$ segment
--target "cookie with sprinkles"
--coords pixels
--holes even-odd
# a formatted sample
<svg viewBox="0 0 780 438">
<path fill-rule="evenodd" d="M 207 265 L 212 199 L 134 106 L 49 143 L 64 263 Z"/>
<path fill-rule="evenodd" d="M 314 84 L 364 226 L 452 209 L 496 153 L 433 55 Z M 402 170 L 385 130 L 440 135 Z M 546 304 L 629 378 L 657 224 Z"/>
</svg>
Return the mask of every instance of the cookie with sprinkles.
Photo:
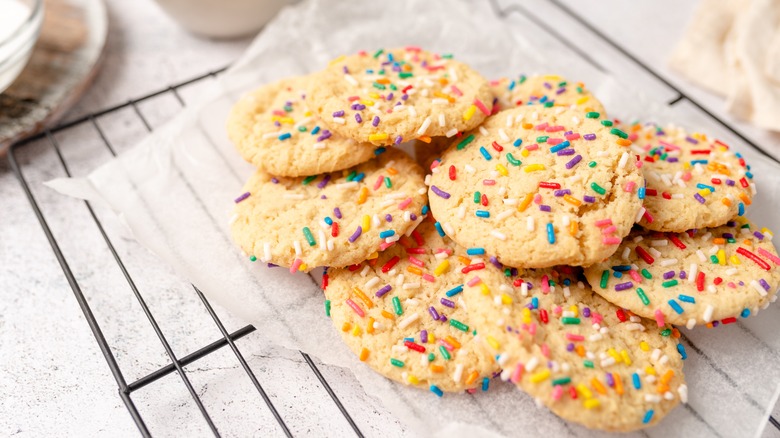
<svg viewBox="0 0 780 438">
<path fill-rule="evenodd" d="M 775 300 L 780 281 L 780 260 L 773 245 L 771 232 L 759 229 L 745 218 L 738 218 L 721 227 L 693 230 L 683 233 L 662 233 L 637 228 L 625 239 L 616 253 L 605 261 L 586 268 L 585 273 L 594 290 L 608 300 L 639 315 L 657 320 L 660 325 L 667 323 L 692 327 L 701 323 L 711 326 L 736 322 L 737 318 L 744 318 L 755 314 Z"/>
<path fill-rule="evenodd" d="M 364 52 L 336 59 L 316 77 L 317 86 L 311 90 L 312 108 L 328 125 L 332 131 L 359 141 L 382 145 L 396 144 L 422 137 L 444 136 L 451 137 L 458 133 L 478 126 L 490 113 L 493 97 L 486 80 L 477 72 L 465 64 L 454 60 L 451 55 L 439 55 L 414 47 L 387 50 L 380 49 L 372 54 Z"/>
<path fill-rule="evenodd" d="M 586 266 L 611 255 L 631 229 L 642 203 L 637 191 L 645 185 L 637 163 L 630 149 L 627 134 L 613 126 L 613 122 L 594 112 L 585 113 L 565 107 L 521 106 L 500 112 L 447 148 L 430 179 L 429 200 L 434 217 L 439 221 L 442 231 L 463 247 L 481 247 L 507 265 L 526 268 L 543 268 L 562 264 Z"/>
<path fill-rule="evenodd" d="M 235 213 L 230 225 L 233 238 L 252 261 L 258 260 L 290 268 L 291 273 L 308 270 L 321 266 L 343 267 L 366 260 L 371 254 L 392 246 L 399 236 L 412 230 L 422 220 L 427 209 L 423 170 L 407 155 L 396 148 L 379 154 L 378 158 L 343 171 L 300 178 L 275 177 L 259 169 L 244 186 L 243 193 L 236 199 Z"/>
<path fill-rule="evenodd" d="M 463 289 L 464 269 L 469 263 L 464 251 L 455 247 L 448 238 L 439 236 L 432 223 L 425 221 L 408 237 L 402 237 L 395 246 L 382 253 L 376 258 L 348 268 L 329 269 L 323 280 L 326 299 L 326 311 L 350 348 L 361 360 L 384 376 L 403 383 L 428 389 L 439 396 L 443 393 L 478 388 L 487 389 L 491 377 L 498 369 L 494 359 L 475 344 L 474 328 L 470 326 L 460 293 Z"/>
<path fill-rule="evenodd" d="M 506 109 L 522 105 L 538 105 L 547 107 L 560 106 L 576 109 L 585 112 L 597 112 L 604 116 L 607 112 L 602 104 L 585 86 L 582 82 L 571 82 L 558 75 L 521 75 L 514 79 L 503 78 L 498 80 L 490 81 L 490 87 L 497 99 L 501 109 Z"/>
<path fill-rule="evenodd" d="M 514 384 L 564 419 L 592 428 L 610 431 L 631 431 L 656 424 L 679 403 L 687 401 L 687 389 L 683 373 L 684 346 L 678 343 L 679 331 L 668 326 L 657 327 L 655 323 L 631 314 L 607 302 L 577 278 L 578 268 L 560 267 L 551 269 L 520 271 L 497 267 L 489 262 L 485 268 L 473 270 L 467 274 L 464 295 L 470 321 L 477 327 L 483 347 L 496 357 L 503 370 L 500 378 Z"/>
<path fill-rule="evenodd" d="M 305 176 L 345 169 L 374 158 L 375 146 L 358 142 L 331 132 L 307 106 L 307 91 L 312 85 L 310 76 L 285 79 L 262 87 L 243 96 L 234 106 L 228 119 L 227 132 L 243 158 L 258 167 L 276 176 Z"/>
<path fill-rule="evenodd" d="M 731 150 L 728 145 L 699 133 L 690 134 L 681 128 L 672 126 L 662 128 L 654 124 L 641 125 L 636 124 L 627 129 L 630 138 L 633 142 L 632 150 L 641 155 L 647 187 L 643 189 L 644 207 L 640 224 L 646 228 L 658 231 L 682 232 L 690 229 L 719 226 L 743 213 L 755 194 L 755 187 L 749 167 L 741 155 Z"/>
</svg>

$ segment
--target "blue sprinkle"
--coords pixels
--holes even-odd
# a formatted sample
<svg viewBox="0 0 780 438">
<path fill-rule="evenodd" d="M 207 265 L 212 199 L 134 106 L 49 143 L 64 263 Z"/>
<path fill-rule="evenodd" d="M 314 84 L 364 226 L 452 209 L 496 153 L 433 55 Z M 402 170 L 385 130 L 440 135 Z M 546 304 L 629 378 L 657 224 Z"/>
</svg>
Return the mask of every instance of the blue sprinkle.
<svg viewBox="0 0 780 438">
<path fill-rule="evenodd" d="M 746 172 L 745 174 L 749 179 L 753 179 L 753 175 L 752 172 Z"/>
<path fill-rule="evenodd" d="M 518 146 L 522 145 L 523 140 L 518 138 L 513 142 L 513 146 L 516 147 L 520 147 Z"/>
<path fill-rule="evenodd" d="M 442 228 L 441 223 L 437 221 L 436 223 L 435 221 L 435 227 L 438 233 L 441 237 L 445 237 L 445 233 Z"/>
<path fill-rule="evenodd" d="M 463 291 L 463 284 L 459 285 L 446 292 L 446 296 L 449 297 L 451 297 L 460 293 Z"/>
<path fill-rule="evenodd" d="M 393 236 L 395 233 L 395 231 L 393 230 L 384 230 L 386 231 L 382 231 L 379 236 L 383 239 Z"/>
<path fill-rule="evenodd" d="M 311 134 L 311 135 L 315 135 L 320 131 L 320 127 L 318 126 L 316 126 L 312 129 Z"/>
<path fill-rule="evenodd" d="M 489 218 L 490 216 L 490 212 L 485 210 L 477 210 L 475 214 L 478 217 L 485 218 Z"/>
<path fill-rule="evenodd" d="M 638 190 L 637 194 L 639 199 L 645 199 L 646 192 L 646 188 L 644 187 L 640 187 Z"/>
<path fill-rule="evenodd" d="M 429 207 L 427 204 L 422 207 L 421 212 L 422 215 L 426 215 L 429 211 Z"/>
<path fill-rule="evenodd" d="M 511 91 L 515 88 L 516 84 L 516 81 L 512 80 L 508 87 L 509 92 L 510 91 Z"/>
<path fill-rule="evenodd" d="M 489 161 L 493 158 L 492 157 L 488 151 L 486 150 L 484 146 L 480 146 L 480 151 L 484 158 Z"/>
<path fill-rule="evenodd" d="M 622 278 L 623 274 L 622 272 L 618 271 L 614 271 L 613 274 L 614 277 L 617 278 Z"/>
<path fill-rule="evenodd" d="M 746 308 L 745 308 L 740 314 L 742 318 L 746 318 L 750 316 L 751 312 L 750 309 Z"/>
<path fill-rule="evenodd" d="M 643 419 L 643 424 L 647 424 L 651 421 L 654 414 L 654 409 L 653 411 L 652 409 L 647 411 Z"/>
<path fill-rule="evenodd" d="M 677 345 L 677 349 L 683 360 L 686 360 L 687 358 L 687 354 L 684 346 L 682 343 L 678 343 Z"/>
<path fill-rule="evenodd" d="M 699 183 L 695 186 L 699 189 L 708 189 L 711 193 L 715 191 L 715 188 L 712 186 L 701 183 Z"/>
<path fill-rule="evenodd" d="M 548 242 L 551 244 L 555 244 L 555 237 L 553 225 L 552 223 L 548 223 L 546 227 L 547 233 Z"/>
<path fill-rule="evenodd" d="M 483 255 L 486 253 L 485 252 L 484 248 L 480 248 L 477 247 L 473 248 L 468 248 L 466 252 L 467 252 L 468 255 Z"/>
<path fill-rule="evenodd" d="M 278 137 L 278 140 L 285 140 L 291 138 L 291 133 L 288 132 L 283 134 Z"/>
<path fill-rule="evenodd" d="M 482 381 L 482 391 L 485 392 L 488 390 L 489 386 L 489 379 L 488 377 L 484 377 Z"/>
<path fill-rule="evenodd" d="M 693 160 L 689 163 L 692 165 L 699 164 L 705 165 L 708 164 L 708 160 Z"/>
<path fill-rule="evenodd" d="M 551 148 L 550 149 L 549 153 L 554 153 L 566 148 L 570 146 L 570 142 L 567 140 L 556 145 Z"/>
<path fill-rule="evenodd" d="M 537 309 L 539 305 L 538 297 L 533 297 L 531 302 L 533 309 Z"/>
<path fill-rule="evenodd" d="M 443 395 L 443 391 L 435 385 L 431 385 L 430 388 L 431 392 L 432 392 L 439 397 L 442 397 Z"/>
<path fill-rule="evenodd" d="M 641 389 L 641 381 L 639 376 L 637 373 L 633 373 L 632 378 L 633 384 L 636 390 L 637 388 L 637 390 Z"/>
<path fill-rule="evenodd" d="M 329 217 L 325 217 L 324 220 L 325 223 L 330 226 L 331 225 L 333 224 L 333 220 Z"/>
<path fill-rule="evenodd" d="M 354 177 L 352 181 L 361 182 L 365 177 L 366 176 L 365 173 L 361 172 Z"/>
<path fill-rule="evenodd" d="M 680 294 L 678 297 L 679 300 L 684 302 L 691 303 L 695 303 L 695 298 L 691 296 Z"/>
<path fill-rule="evenodd" d="M 412 337 L 408 337 L 404 338 L 404 341 L 415 342 L 415 339 Z"/>
<path fill-rule="evenodd" d="M 384 147 L 380 147 L 376 149 L 375 148 L 374 154 L 377 156 L 385 152 L 386 150 L 386 148 Z"/>
<path fill-rule="evenodd" d="M 615 271 L 625 272 L 631 270 L 631 265 L 615 265 L 617 266 L 612 266 L 612 269 Z"/>
<path fill-rule="evenodd" d="M 745 210 L 744 204 L 740 202 L 738 205 L 738 215 L 743 217 Z"/>
<path fill-rule="evenodd" d="M 676 313 L 681 314 L 684 312 L 684 311 L 680 305 L 673 299 L 672 299 L 668 301 L 668 303 Z"/>
</svg>

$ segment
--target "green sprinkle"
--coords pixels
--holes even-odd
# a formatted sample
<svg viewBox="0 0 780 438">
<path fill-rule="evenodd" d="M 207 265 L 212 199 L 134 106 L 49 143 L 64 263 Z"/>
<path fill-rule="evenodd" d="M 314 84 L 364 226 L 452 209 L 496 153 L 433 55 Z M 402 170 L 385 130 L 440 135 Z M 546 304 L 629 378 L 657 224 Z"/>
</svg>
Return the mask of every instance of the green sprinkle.
<svg viewBox="0 0 780 438">
<path fill-rule="evenodd" d="M 435 354 L 433 353 L 429 353 L 428 356 L 428 362 L 433 362 L 435 359 Z"/>
<path fill-rule="evenodd" d="M 304 237 L 305 237 L 310 246 L 315 246 L 316 242 L 309 228 L 304 226 L 303 231 Z"/>
<path fill-rule="evenodd" d="M 577 87 L 576 88 L 577 93 L 582 94 L 584 91 L 582 87 L 579 86 Z"/>
<path fill-rule="evenodd" d="M 283 108 L 286 112 L 290 112 L 294 109 L 290 106 L 284 106 Z"/>
<path fill-rule="evenodd" d="M 716 255 L 712 255 L 711 254 L 710 259 L 713 264 L 718 264 L 719 262 L 719 261 Z"/>
<path fill-rule="evenodd" d="M 330 317 L 331 315 L 331 302 L 330 300 L 326 300 L 325 303 L 325 312 L 326 316 Z"/>
<path fill-rule="evenodd" d="M 447 349 L 443 346 L 440 346 L 439 349 L 443 358 L 446 360 L 450 360 L 451 358 L 451 356 Z"/>
<path fill-rule="evenodd" d="M 382 49 L 380 49 L 376 51 L 373 56 L 375 59 L 382 55 L 384 52 L 384 50 Z"/>
<path fill-rule="evenodd" d="M 505 277 L 511 277 L 511 270 L 510 268 L 506 268 L 505 267 L 504 272 Z"/>
<path fill-rule="evenodd" d="M 449 322 L 451 326 L 455 327 L 455 328 L 464 332 L 468 332 L 469 328 L 468 325 L 454 319 L 449 319 Z"/>
<path fill-rule="evenodd" d="M 613 122 L 609 120 L 602 120 L 601 123 L 603 126 L 608 127 L 612 126 L 613 124 Z"/>
<path fill-rule="evenodd" d="M 660 332 L 661 336 L 663 336 L 667 337 L 671 335 L 672 331 L 671 329 L 666 329 Z"/>
<path fill-rule="evenodd" d="M 464 148 L 473 141 L 475 137 L 474 134 L 471 134 L 465 138 L 459 143 L 458 144 L 456 148 L 458 150 L 460 150 Z"/>
<path fill-rule="evenodd" d="M 592 361 L 590 360 L 584 360 L 583 365 L 587 368 L 594 368 L 594 365 Z"/>
<path fill-rule="evenodd" d="M 403 361 L 393 358 L 391 358 L 390 361 L 392 365 L 401 368 L 405 366 L 403 365 L 405 365 Z"/>
<path fill-rule="evenodd" d="M 393 309 L 394 308 L 396 315 L 400 315 L 399 316 L 403 314 L 403 310 L 401 306 L 400 299 L 396 296 L 392 298 Z"/>
<path fill-rule="evenodd" d="M 653 277 L 651 273 L 646 269 L 642 269 L 641 274 L 647 279 L 652 279 Z"/>
<path fill-rule="evenodd" d="M 384 183 L 387 188 L 392 188 L 392 182 L 390 178 L 389 177 L 385 177 L 384 179 Z"/>
<path fill-rule="evenodd" d="M 256 256 L 252 255 L 249 258 L 249 259 L 251 262 L 255 262 L 257 260 Z"/>
<path fill-rule="evenodd" d="M 400 77 L 398 78 L 404 78 L 402 79 L 408 78 L 413 76 L 413 73 L 409 72 L 400 72 L 398 76 Z"/>
<path fill-rule="evenodd" d="M 588 163 L 588 166 L 591 168 L 595 168 L 597 164 L 597 162 L 596 161 L 592 161 Z"/>
<path fill-rule="evenodd" d="M 672 287 L 678 285 L 678 280 L 674 279 L 672 279 L 670 280 L 664 281 L 662 284 L 663 287 L 666 288 Z"/>
<path fill-rule="evenodd" d="M 350 182 L 357 176 L 357 172 L 355 171 L 351 171 L 353 172 L 349 173 L 346 179 L 346 182 Z"/>
<path fill-rule="evenodd" d="M 299 132 L 305 132 L 307 131 L 307 127 L 305 126 L 299 126 L 298 128 Z"/>
<path fill-rule="evenodd" d="M 554 101 L 547 101 L 549 102 L 545 102 L 544 107 L 546 108 L 550 108 L 554 106 Z"/>
<path fill-rule="evenodd" d="M 598 118 L 600 117 L 600 113 L 599 112 L 595 112 L 591 111 L 593 112 L 587 112 L 586 114 L 586 118 Z"/>
<path fill-rule="evenodd" d="M 602 273 L 600 282 L 600 286 L 602 289 L 606 289 L 608 285 L 608 281 L 610 276 L 609 270 L 604 270 Z"/>
<path fill-rule="evenodd" d="M 642 288 L 637 288 L 636 291 L 640 299 L 645 306 L 649 305 L 650 301 L 646 294 L 645 293 Z"/>
<path fill-rule="evenodd" d="M 453 54 L 442 54 L 441 57 L 445 59 L 453 59 Z"/>
<path fill-rule="evenodd" d="M 617 128 L 612 128 L 610 131 L 611 134 L 616 135 L 624 139 L 626 139 L 628 138 L 628 134 L 627 134 L 623 131 Z"/>
<path fill-rule="evenodd" d="M 384 69 L 382 69 L 377 72 L 380 75 L 385 75 L 386 73 Z"/>
<path fill-rule="evenodd" d="M 509 163 L 515 166 L 519 166 L 523 163 L 521 161 L 516 159 L 512 154 L 513 153 L 507 153 L 506 157 Z"/>
<path fill-rule="evenodd" d="M 606 192 L 607 191 L 596 183 L 594 181 L 590 186 L 594 191 L 601 195 L 604 195 Z"/>
<path fill-rule="evenodd" d="M 317 178 L 317 175 L 313 175 L 311 176 L 307 176 L 302 182 L 303 185 L 307 185 Z"/>
<path fill-rule="evenodd" d="M 523 84 L 527 79 L 528 78 L 524 75 L 522 75 L 519 79 L 518 83 L 521 84 Z"/>
<path fill-rule="evenodd" d="M 382 84 L 375 82 L 371 85 L 373 85 L 373 87 L 379 90 L 385 90 L 386 88 L 386 86 Z"/>
<path fill-rule="evenodd" d="M 580 324 L 580 318 L 572 317 L 561 317 L 561 322 L 566 325 L 576 325 Z"/>
<path fill-rule="evenodd" d="M 478 191 L 477 190 L 474 194 L 474 203 L 478 204 L 479 202 L 480 204 L 481 195 L 482 194 Z"/>
<path fill-rule="evenodd" d="M 668 157 L 668 153 L 663 153 L 660 158 L 662 161 L 666 161 L 667 157 Z"/>
<path fill-rule="evenodd" d="M 737 240 L 733 238 L 729 238 L 725 240 L 729 243 L 735 243 L 736 241 Z"/>
<path fill-rule="evenodd" d="M 565 385 L 571 382 L 571 378 L 569 377 L 563 377 L 561 378 L 555 379 L 552 381 L 552 385 L 555 386 Z"/>
<path fill-rule="evenodd" d="M 546 143 L 549 138 L 549 136 L 540 136 L 536 138 L 536 142 L 539 143 Z"/>
</svg>

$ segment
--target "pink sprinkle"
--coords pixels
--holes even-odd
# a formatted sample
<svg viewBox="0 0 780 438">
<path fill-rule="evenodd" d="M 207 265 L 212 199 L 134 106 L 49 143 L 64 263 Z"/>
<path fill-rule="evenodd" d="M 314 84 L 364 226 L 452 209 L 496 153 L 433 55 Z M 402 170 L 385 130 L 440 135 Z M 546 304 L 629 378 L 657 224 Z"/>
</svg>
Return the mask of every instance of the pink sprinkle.
<svg viewBox="0 0 780 438">
<path fill-rule="evenodd" d="M 638 138 L 638 134 L 636 133 L 631 133 L 628 138 L 630 141 L 635 142 Z"/>
<path fill-rule="evenodd" d="M 455 347 L 453 345 L 446 341 L 442 339 L 438 339 L 437 342 L 441 345 L 445 347 L 448 351 L 454 351 Z"/>
<path fill-rule="evenodd" d="M 550 357 L 550 350 L 548 344 L 544 343 L 541 346 L 541 351 L 544 356 L 548 358 Z"/>
<path fill-rule="evenodd" d="M 477 392 L 477 388 L 469 388 L 471 389 L 467 389 L 466 392 L 470 394 L 475 394 Z"/>
<path fill-rule="evenodd" d="M 349 102 L 360 100 L 360 97 L 358 96 L 350 96 L 349 98 L 348 96 L 348 101 L 351 101 Z"/>
<path fill-rule="evenodd" d="M 290 273 L 293 274 L 297 272 L 300 267 L 302 263 L 302 260 L 298 258 L 296 258 L 290 268 Z"/>
<path fill-rule="evenodd" d="M 534 197 L 534 203 L 537 204 L 541 204 L 542 200 L 541 194 L 537 193 Z"/>
<path fill-rule="evenodd" d="M 624 185 L 624 190 L 626 192 L 632 193 L 636 185 L 636 183 L 632 181 L 630 181 Z"/>
<path fill-rule="evenodd" d="M 373 190 L 375 190 L 376 191 L 381 185 L 384 180 L 384 176 L 383 175 L 379 175 L 374 185 L 373 186 Z"/>
<path fill-rule="evenodd" d="M 553 309 L 553 313 L 557 315 L 562 313 L 562 308 L 561 306 L 557 306 Z"/>
<path fill-rule="evenodd" d="M 659 140 L 659 144 L 660 144 L 669 150 L 679 150 L 681 149 L 677 146 L 671 143 L 666 142 L 661 140 Z"/>
<path fill-rule="evenodd" d="M 566 129 L 562 126 L 558 125 L 559 126 L 554 126 L 548 127 L 544 130 L 547 132 L 557 132 L 565 130 Z"/>
<path fill-rule="evenodd" d="M 427 281 L 433 283 L 435 282 L 435 277 L 429 273 L 426 273 L 422 275 L 422 278 Z"/>
<path fill-rule="evenodd" d="M 480 283 L 481 281 L 482 280 L 478 277 L 480 276 L 476 276 L 471 279 L 471 280 L 467 282 L 468 287 L 472 287 Z"/>
<path fill-rule="evenodd" d="M 424 262 L 420 260 L 413 256 L 409 256 L 409 258 L 408 258 L 410 263 L 421 268 L 425 266 Z"/>
<path fill-rule="evenodd" d="M 435 249 L 434 252 L 435 254 L 444 253 L 451 255 L 453 254 L 453 249 L 451 248 L 437 248 L 439 249 Z"/>
<path fill-rule="evenodd" d="M 637 160 L 633 163 L 635 163 L 636 168 L 641 168 L 643 166 L 644 162 L 640 160 Z"/>
<path fill-rule="evenodd" d="M 771 253 L 765 249 L 763 248 L 758 248 L 758 253 L 774 262 L 775 264 L 780 265 L 780 257 L 777 256 Z"/>
<path fill-rule="evenodd" d="M 454 85 L 452 85 L 451 88 L 452 93 L 458 96 L 459 97 L 460 97 L 464 94 Z"/>
<path fill-rule="evenodd" d="M 347 299 L 346 302 L 354 311 L 355 313 L 361 317 L 364 317 L 365 315 L 364 311 L 353 301 L 351 299 Z"/>
<path fill-rule="evenodd" d="M 634 281 L 642 283 L 642 278 L 638 272 L 635 270 L 633 269 L 629 271 L 629 275 L 631 276 Z"/>
<path fill-rule="evenodd" d="M 431 164 L 430 169 L 432 170 L 436 168 L 440 165 L 441 162 L 438 160 L 434 160 Z"/>
<path fill-rule="evenodd" d="M 525 147 L 525 149 L 530 151 L 537 150 L 538 148 L 538 144 L 534 143 L 534 144 L 529 145 Z"/>
<path fill-rule="evenodd" d="M 546 122 L 543 123 L 538 125 L 536 125 L 534 129 L 539 130 L 543 130 L 545 129 L 550 125 Z"/>
<path fill-rule="evenodd" d="M 598 324 L 602 322 L 603 320 L 603 316 L 598 313 L 591 311 L 591 320 L 594 324 Z"/>
<path fill-rule="evenodd" d="M 553 146 L 561 143 L 562 141 L 563 143 L 563 139 L 559 138 L 551 138 L 547 140 L 547 144 Z"/>
<path fill-rule="evenodd" d="M 496 184 L 496 181 L 491 179 L 487 179 L 483 180 L 483 185 L 486 185 L 491 186 Z"/>
<path fill-rule="evenodd" d="M 686 172 L 682 174 L 681 179 L 686 182 L 691 180 L 692 176 L 691 172 Z"/>
<path fill-rule="evenodd" d="M 617 229 L 615 225 L 611 225 L 607 227 L 602 229 L 602 234 L 606 235 L 611 234 L 617 231 Z"/>
<path fill-rule="evenodd" d="M 664 315 L 660 309 L 656 309 L 654 313 L 655 319 L 658 327 L 664 327 L 665 323 Z"/>
<path fill-rule="evenodd" d="M 618 245 L 621 243 L 621 239 L 617 237 L 603 237 L 602 242 L 603 244 L 612 245 Z"/>
<path fill-rule="evenodd" d="M 597 220 L 594 224 L 598 227 L 604 227 L 608 225 L 612 225 L 612 221 L 611 218 L 607 218 L 605 219 Z"/>
<path fill-rule="evenodd" d="M 573 134 L 569 134 L 565 135 L 565 138 L 568 140 L 576 140 L 580 138 L 581 137 L 579 133 L 571 133 Z"/>
<path fill-rule="evenodd" d="M 563 386 L 561 385 L 556 385 L 553 389 L 552 395 L 552 399 L 555 401 L 559 400 L 562 396 L 563 392 Z"/>
<path fill-rule="evenodd" d="M 643 216 L 648 223 L 652 223 L 654 219 L 652 215 L 646 210 L 643 215 Z"/>
<path fill-rule="evenodd" d="M 730 288 L 735 289 L 737 287 L 735 283 L 731 282 L 730 282 L 727 284 Z"/>
<path fill-rule="evenodd" d="M 550 290 L 549 283 L 549 279 L 547 275 L 543 275 L 541 281 L 541 289 L 544 294 L 548 294 Z"/>
<path fill-rule="evenodd" d="M 566 333 L 566 335 L 565 335 L 567 340 L 577 342 L 586 340 L 584 336 L 571 333 Z"/>
<path fill-rule="evenodd" d="M 514 383 L 515 383 L 519 382 L 522 377 L 524 371 L 524 367 L 523 364 L 518 364 L 513 371 L 511 375 L 510 380 Z"/>
<path fill-rule="evenodd" d="M 394 242 L 382 242 L 379 247 L 380 247 L 380 250 L 383 251 L 392 246 L 396 243 Z"/>
<path fill-rule="evenodd" d="M 537 325 L 534 323 L 532 323 L 528 328 L 528 333 L 533 336 L 536 334 Z"/>
<path fill-rule="evenodd" d="M 489 116 L 490 114 L 490 110 L 478 99 L 474 99 L 474 105 L 484 114 Z"/>
<path fill-rule="evenodd" d="M 412 202 L 412 198 L 408 198 L 399 204 L 398 203 L 398 208 L 402 210 L 406 209 L 411 203 Z"/>
</svg>

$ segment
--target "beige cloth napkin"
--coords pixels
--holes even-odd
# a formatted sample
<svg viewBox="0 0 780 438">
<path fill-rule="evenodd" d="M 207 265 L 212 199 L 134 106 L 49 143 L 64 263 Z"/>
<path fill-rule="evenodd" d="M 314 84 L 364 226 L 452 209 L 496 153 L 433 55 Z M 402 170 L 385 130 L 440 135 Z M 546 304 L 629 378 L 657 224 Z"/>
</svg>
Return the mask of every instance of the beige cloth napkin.
<svg viewBox="0 0 780 438">
<path fill-rule="evenodd" d="M 726 105 L 729 112 L 760 127 L 780 132 L 780 0 L 702 0 L 686 33 L 671 56 L 670 65 L 688 79 L 716 93 L 726 97 Z"/>
</svg>

